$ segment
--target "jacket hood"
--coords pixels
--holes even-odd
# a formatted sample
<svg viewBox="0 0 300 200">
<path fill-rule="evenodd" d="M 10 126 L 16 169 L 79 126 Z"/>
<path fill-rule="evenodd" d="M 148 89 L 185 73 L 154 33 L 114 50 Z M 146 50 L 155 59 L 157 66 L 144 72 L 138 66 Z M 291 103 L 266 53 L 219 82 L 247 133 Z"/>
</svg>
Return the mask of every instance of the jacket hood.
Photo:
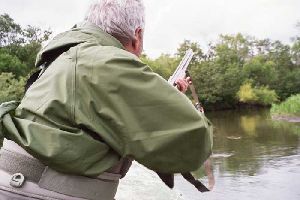
<svg viewBox="0 0 300 200">
<path fill-rule="evenodd" d="M 81 43 L 89 42 L 91 43 L 95 43 L 100 46 L 113 46 L 119 48 L 124 49 L 124 47 L 117 39 L 105 32 L 95 25 L 91 23 L 87 22 L 83 22 L 78 24 L 77 24 L 70 30 L 57 35 L 38 53 L 36 61 L 35 66 L 38 67 L 42 65 L 53 61 L 57 57 L 64 52 L 77 45 Z"/>
</svg>

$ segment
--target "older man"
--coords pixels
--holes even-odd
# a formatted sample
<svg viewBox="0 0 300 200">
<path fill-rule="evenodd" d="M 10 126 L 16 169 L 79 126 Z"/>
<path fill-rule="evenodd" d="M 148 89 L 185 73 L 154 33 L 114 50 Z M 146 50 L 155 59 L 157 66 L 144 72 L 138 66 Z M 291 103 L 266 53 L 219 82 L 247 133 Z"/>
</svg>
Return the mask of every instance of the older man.
<svg viewBox="0 0 300 200">
<path fill-rule="evenodd" d="M 86 199 L 109 200 L 114 198 L 117 188 L 119 178 L 125 175 L 132 158 L 154 171 L 169 173 L 186 172 L 194 170 L 203 164 L 211 152 L 211 127 L 207 119 L 197 111 L 187 97 L 156 74 L 146 65 L 139 60 L 143 47 L 144 17 L 144 7 L 141 0 L 101 0 L 90 6 L 84 22 L 76 25 L 71 30 L 58 35 L 38 54 L 36 66 L 42 68 L 40 75 L 27 91 L 25 96 L 19 105 L 11 102 L 0 106 L 0 136 L 7 138 L 1 151 L 0 164 L 0 199 Z M 185 91 L 188 85 L 185 80 L 177 80 L 181 90 Z M 11 115 L 11 111 L 15 109 L 15 114 Z"/>
</svg>

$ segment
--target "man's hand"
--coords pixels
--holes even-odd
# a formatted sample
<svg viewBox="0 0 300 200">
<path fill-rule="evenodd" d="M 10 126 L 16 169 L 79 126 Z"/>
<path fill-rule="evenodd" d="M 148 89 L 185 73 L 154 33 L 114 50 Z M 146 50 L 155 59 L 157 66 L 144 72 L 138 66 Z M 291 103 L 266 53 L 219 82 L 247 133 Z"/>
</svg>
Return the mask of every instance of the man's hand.
<svg viewBox="0 0 300 200">
<path fill-rule="evenodd" d="M 179 79 L 175 82 L 177 86 L 178 90 L 184 93 L 186 92 L 190 84 L 192 84 L 191 78 L 189 77 L 188 77 L 184 79 Z"/>
</svg>

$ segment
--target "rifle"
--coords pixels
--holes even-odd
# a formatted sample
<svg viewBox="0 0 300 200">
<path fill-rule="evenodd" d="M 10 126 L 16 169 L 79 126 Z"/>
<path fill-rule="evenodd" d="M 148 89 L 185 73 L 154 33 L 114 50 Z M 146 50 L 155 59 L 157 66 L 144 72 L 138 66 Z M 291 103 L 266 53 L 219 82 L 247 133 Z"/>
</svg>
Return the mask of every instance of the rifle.
<svg viewBox="0 0 300 200">
<path fill-rule="evenodd" d="M 208 159 L 204 164 L 205 171 L 209 179 L 209 186 L 208 188 L 199 181 L 200 180 L 195 179 L 191 173 L 183 173 L 181 174 L 184 178 L 185 179 L 193 185 L 201 192 L 205 192 L 209 191 L 213 188 L 214 184 L 214 177 L 212 172 L 210 159 Z M 188 71 L 188 66 L 191 61 L 193 57 L 194 53 L 190 48 L 186 53 L 179 65 L 172 76 L 168 79 L 168 81 L 171 85 L 176 86 L 176 80 L 185 78 L 186 77 L 191 77 Z M 157 172 L 157 173 L 160 178 L 168 187 L 173 188 L 174 186 L 174 174 L 162 173 Z M 189 86 L 190 89 L 195 103 L 195 107 L 199 112 L 204 113 L 204 110 L 199 100 L 199 98 L 196 92 L 196 90 L 192 82 Z"/>
<path fill-rule="evenodd" d="M 188 70 L 189 63 L 190 63 L 194 55 L 194 51 L 193 53 L 192 49 L 189 49 L 181 61 L 179 65 L 176 69 L 174 73 L 170 77 L 168 80 L 168 81 L 171 85 L 176 86 L 176 81 L 179 79 L 183 79 L 186 77 L 191 77 Z M 190 90 L 191 90 L 192 96 L 195 102 L 195 106 L 197 110 L 198 110 L 202 113 L 204 113 L 204 110 L 202 105 L 199 100 L 196 90 L 192 82 L 189 86 Z M 192 81 L 192 79 L 190 80 Z"/>
<path fill-rule="evenodd" d="M 170 77 L 168 80 L 168 81 L 171 85 L 176 86 L 176 83 L 175 83 L 178 79 L 182 79 L 186 77 L 186 73 L 188 68 L 188 66 L 192 59 L 194 55 L 194 51 L 193 53 L 192 49 L 189 49 L 186 53 L 185 55 L 176 69 L 174 73 Z"/>
</svg>

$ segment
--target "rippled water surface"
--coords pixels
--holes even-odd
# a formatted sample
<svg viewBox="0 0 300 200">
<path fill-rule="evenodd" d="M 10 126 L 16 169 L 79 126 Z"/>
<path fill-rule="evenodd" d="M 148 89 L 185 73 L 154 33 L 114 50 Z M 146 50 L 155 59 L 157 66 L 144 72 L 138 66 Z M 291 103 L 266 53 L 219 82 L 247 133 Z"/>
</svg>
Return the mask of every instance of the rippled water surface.
<svg viewBox="0 0 300 200">
<path fill-rule="evenodd" d="M 210 200 L 220 200 L 224 199 L 237 200 L 263 200 L 267 199 L 278 200 L 300 200 L 300 123 L 294 123 L 272 120 L 268 110 L 245 110 L 241 111 L 220 111 L 206 114 L 215 126 L 213 163 L 215 179 L 216 183 L 213 191 L 205 194 L 200 193 L 179 176 L 176 177 L 176 190 L 181 193 L 184 199 L 191 200 L 205 199 Z M 206 177 L 200 179 L 205 183 L 207 183 Z"/>
</svg>

